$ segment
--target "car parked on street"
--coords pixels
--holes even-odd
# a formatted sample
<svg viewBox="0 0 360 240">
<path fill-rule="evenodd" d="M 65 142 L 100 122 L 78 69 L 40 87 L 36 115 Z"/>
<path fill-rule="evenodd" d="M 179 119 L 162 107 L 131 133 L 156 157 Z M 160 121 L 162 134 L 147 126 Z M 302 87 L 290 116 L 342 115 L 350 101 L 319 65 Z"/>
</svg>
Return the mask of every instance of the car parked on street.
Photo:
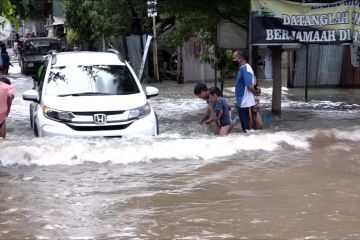
<svg viewBox="0 0 360 240">
<path fill-rule="evenodd" d="M 23 45 L 19 49 L 19 55 L 18 59 L 21 70 L 22 73 L 27 74 L 31 73 L 35 73 L 41 65 L 43 61 L 43 57 L 51 50 L 61 51 L 60 41 L 56 38 L 46 37 L 33 37 L 24 40 L 21 45 Z"/>
<path fill-rule="evenodd" d="M 143 87 L 131 66 L 121 56 L 115 49 L 107 52 L 65 52 L 57 53 L 53 52 L 46 57 L 44 63 L 44 69 L 40 77 L 35 83 L 34 89 L 23 92 L 23 99 L 31 101 L 30 108 L 30 124 L 33 129 L 35 136 L 65 136 L 76 137 L 109 136 L 156 136 L 159 132 L 158 120 L 156 114 L 147 99 L 158 95 L 158 89 L 150 86 Z"/>
</svg>

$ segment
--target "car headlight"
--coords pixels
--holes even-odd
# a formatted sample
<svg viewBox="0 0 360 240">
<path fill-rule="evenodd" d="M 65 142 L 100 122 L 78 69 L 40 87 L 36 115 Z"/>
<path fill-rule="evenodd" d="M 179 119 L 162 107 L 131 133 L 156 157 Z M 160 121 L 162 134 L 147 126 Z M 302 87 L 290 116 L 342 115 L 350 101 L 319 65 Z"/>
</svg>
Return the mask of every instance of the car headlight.
<svg viewBox="0 0 360 240">
<path fill-rule="evenodd" d="M 134 109 L 129 110 L 128 120 L 139 119 L 144 117 L 150 114 L 151 110 L 149 103 L 146 103 L 144 106 Z"/>
<path fill-rule="evenodd" d="M 71 112 L 65 111 L 55 110 L 50 108 L 46 106 L 44 106 L 43 109 L 44 116 L 46 116 L 46 117 L 56 121 L 62 121 L 67 122 L 71 121 L 74 117 L 74 116 Z"/>
</svg>

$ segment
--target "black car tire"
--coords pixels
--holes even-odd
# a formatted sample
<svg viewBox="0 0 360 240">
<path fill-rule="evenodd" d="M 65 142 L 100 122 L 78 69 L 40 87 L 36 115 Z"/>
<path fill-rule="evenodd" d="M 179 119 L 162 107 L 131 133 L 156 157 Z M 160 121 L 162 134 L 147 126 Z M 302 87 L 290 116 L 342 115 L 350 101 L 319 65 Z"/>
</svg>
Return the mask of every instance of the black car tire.
<svg viewBox="0 0 360 240">
<path fill-rule="evenodd" d="M 32 125 L 34 125 L 33 118 L 33 113 L 32 115 L 33 112 L 31 104 L 29 107 L 30 117 L 30 126 L 32 130 L 34 126 Z"/>
<path fill-rule="evenodd" d="M 36 122 L 34 125 L 34 130 L 33 128 L 34 132 L 34 135 L 37 137 L 39 137 L 38 128 Z"/>
<path fill-rule="evenodd" d="M 25 72 L 24 65 L 25 64 L 21 64 L 21 73 L 23 74 L 27 74 Z"/>
<path fill-rule="evenodd" d="M 159 135 L 159 124 L 158 117 L 155 111 L 156 125 L 157 130 L 156 134 Z"/>
</svg>

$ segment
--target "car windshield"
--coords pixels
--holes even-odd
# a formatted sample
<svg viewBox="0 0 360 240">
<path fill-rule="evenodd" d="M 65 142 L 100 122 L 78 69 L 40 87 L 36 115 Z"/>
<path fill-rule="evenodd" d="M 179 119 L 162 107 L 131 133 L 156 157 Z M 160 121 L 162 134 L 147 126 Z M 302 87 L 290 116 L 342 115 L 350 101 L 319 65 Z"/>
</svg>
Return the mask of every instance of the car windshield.
<svg viewBox="0 0 360 240">
<path fill-rule="evenodd" d="M 25 42 L 24 50 L 24 54 L 29 55 L 47 54 L 49 50 L 60 50 L 60 46 L 59 42 L 53 41 L 40 40 L 34 41 L 29 40 Z"/>
<path fill-rule="evenodd" d="M 70 66 L 52 67 L 47 80 L 46 93 L 48 95 L 54 95 L 62 97 L 71 96 L 98 95 L 125 95 L 139 93 L 139 88 L 133 76 L 127 66 L 113 65 L 97 65 L 87 66 L 80 65 L 76 66 Z"/>
</svg>

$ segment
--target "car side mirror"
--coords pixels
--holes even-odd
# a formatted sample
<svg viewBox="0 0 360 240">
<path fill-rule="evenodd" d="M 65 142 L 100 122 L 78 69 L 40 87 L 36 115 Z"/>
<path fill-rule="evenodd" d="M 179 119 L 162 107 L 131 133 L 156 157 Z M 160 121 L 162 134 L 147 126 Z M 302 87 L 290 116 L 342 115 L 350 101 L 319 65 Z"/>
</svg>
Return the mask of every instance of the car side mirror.
<svg viewBox="0 0 360 240">
<path fill-rule="evenodd" d="M 159 94 L 159 90 L 157 88 L 149 86 L 148 85 L 145 89 L 147 99 L 148 98 L 149 98 L 157 96 Z"/>
<path fill-rule="evenodd" d="M 38 91 L 31 89 L 33 90 L 29 90 L 23 93 L 22 98 L 27 101 L 39 102 L 39 95 Z"/>
</svg>

